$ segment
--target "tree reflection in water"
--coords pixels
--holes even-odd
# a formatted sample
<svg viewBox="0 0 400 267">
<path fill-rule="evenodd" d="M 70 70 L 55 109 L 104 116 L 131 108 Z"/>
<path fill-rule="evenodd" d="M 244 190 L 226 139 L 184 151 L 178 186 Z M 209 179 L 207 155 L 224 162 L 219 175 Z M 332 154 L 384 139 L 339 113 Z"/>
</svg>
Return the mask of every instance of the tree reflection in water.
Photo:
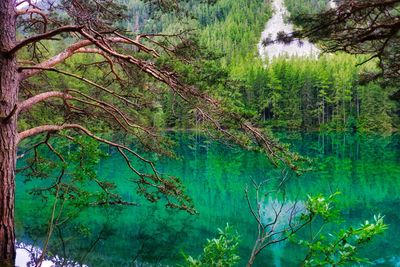
<svg viewBox="0 0 400 267">
<path fill-rule="evenodd" d="M 161 221 L 154 225 L 149 221 L 142 221 L 136 226 L 133 221 L 121 219 L 130 213 L 135 212 L 134 207 L 114 207 L 90 208 L 84 211 L 78 216 L 60 225 L 55 226 L 55 230 L 51 237 L 42 265 L 40 265 L 40 256 L 43 251 L 38 247 L 42 247 L 47 235 L 49 217 L 42 216 L 45 205 L 43 209 L 31 210 L 30 218 L 42 218 L 34 223 L 30 221 L 25 221 L 23 233 L 19 232 L 18 255 L 17 263 L 21 266 L 39 266 L 43 267 L 52 266 L 66 266 L 70 267 L 83 266 L 162 266 L 161 260 L 172 256 L 169 247 L 175 247 L 182 243 L 182 239 L 187 238 L 186 230 L 191 222 L 187 220 L 176 225 L 171 225 L 172 218 L 177 211 L 173 211 Z"/>
<path fill-rule="evenodd" d="M 239 252 L 243 261 L 238 266 L 244 266 L 251 252 L 255 237 L 255 223 L 248 209 L 243 189 L 253 178 L 257 184 L 269 177 L 278 177 L 281 173 L 267 164 L 267 160 L 263 155 L 234 148 L 229 148 L 205 138 L 193 139 L 187 132 L 175 135 L 177 156 L 185 160 L 157 159 L 160 172 L 181 177 L 200 214 L 195 216 L 168 210 L 161 204 L 149 204 L 137 195 L 134 188 L 128 180 L 130 171 L 122 169 L 116 174 L 116 166 L 124 166 L 123 160 L 113 155 L 101 162 L 97 171 L 99 177 L 115 181 L 125 200 L 140 203 L 139 207 L 106 206 L 85 208 L 76 216 L 77 208 L 66 206 L 62 212 L 63 224 L 55 228 L 49 243 L 47 258 L 53 255 L 92 267 L 163 265 L 175 266 L 183 262 L 181 250 L 190 255 L 200 255 L 207 238 L 214 237 L 217 228 L 229 224 L 238 230 L 241 236 Z M 337 191 L 343 192 L 338 199 L 346 225 L 358 225 L 362 220 L 369 219 L 375 214 L 384 214 L 389 227 L 388 233 L 364 250 L 362 254 L 374 261 L 387 262 L 398 260 L 400 248 L 397 241 L 400 230 L 398 208 L 400 201 L 400 140 L 398 136 L 386 137 L 342 135 L 335 134 L 327 135 L 310 134 L 293 132 L 278 135 L 283 142 L 292 144 L 293 149 L 315 160 L 315 171 L 307 173 L 300 177 L 294 177 L 286 184 L 287 200 L 301 202 L 307 200 L 307 194 L 315 195 L 320 193 L 327 195 Z M 34 186 L 41 187 L 44 183 L 38 179 L 25 184 L 22 175 L 17 181 L 16 217 L 17 241 L 42 249 L 47 235 L 49 221 L 51 214 L 52 199 L 45 200 L 25 193 Z M 255 266 L 298 266 L 298 262 L 304 258 L 304 252 L 289 241 L 264 250 L 255 262 Z M 327 230 L 335 231 L 334 227 Z"/>
</svg>

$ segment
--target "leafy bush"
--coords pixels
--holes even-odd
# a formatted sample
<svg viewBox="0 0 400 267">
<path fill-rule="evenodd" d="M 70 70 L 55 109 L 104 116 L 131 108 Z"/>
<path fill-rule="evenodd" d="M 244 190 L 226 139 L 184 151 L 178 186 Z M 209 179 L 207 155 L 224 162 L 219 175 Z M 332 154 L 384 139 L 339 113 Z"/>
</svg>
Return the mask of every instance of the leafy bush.
<svg viewBox="0 0 400 267">
<path fill-rule="evenodd" d="M 219 234 L 217 238 L 208 239 L 203 251 L 205 252 L 196 259 L 191 256 L 185 256 L 185 266 L 196 267 L 202 266 L 207 267 L 226 267 L 233 266 L 238 263 L 240 257 L 237 255 L 238 251 L 237 251 L 239 243 L 239 236 L 237 232 L 232 228 L 228 223 L 224 230 L 218 229 Z"/>
<path fill-rule="evenodd" d="M 309 250 L 304 262 L 304 266 L 342 266 L 351 263 L 369 262 L 367 259 L 361 258 L 357 255 L 359 248 L 367 243 L 375 236 L 382 233 L 387 229 L 387 225 L 384 223 L 383 216 L 377 215 L 379 216 L 374 216 L 374 221 L 372 222 L 367 221 L 357 228 L 350 227 L 347 229 L 343 229 L 336 234 L 320 235 L 314 240 L 310 242 L 308 241 L 300 241 L 300 244 L 306 246 Z"/>
</svg>

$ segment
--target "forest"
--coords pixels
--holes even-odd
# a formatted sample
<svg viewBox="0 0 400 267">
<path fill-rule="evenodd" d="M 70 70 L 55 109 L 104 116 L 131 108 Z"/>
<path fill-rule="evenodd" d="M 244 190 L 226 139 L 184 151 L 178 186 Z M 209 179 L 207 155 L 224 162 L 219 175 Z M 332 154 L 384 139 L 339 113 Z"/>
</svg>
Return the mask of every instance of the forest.
<svg viewBox="0 0 400 267">
<path fill-rule="evenodd" d="M 400 262 L 400 246 L 397 241 L 400 228 L 398 211 L 400 184 L 400 101 L 398 56 L 400 44 L 400 1 L 394 0 L 107 0 L 0 0 L 0 266 L 86 266 L 194 266 L 215 267 L 244 266 L 397 266 Z"/>
<path fill-rule="evenodd" d="M 395 88 L 384 88 L 378 83 L 363 84 L 361 72 L 365 72 L 375 69 L 375 64 L 357 65 L 364 60 L 362 56 L 352 56 L 341 53 L 333 55 L 322 55 L 318 61 L 301 57 L 288 59 L 283 57 L 271 63 L 269 67 L 265 68 L 262 61 L 258 59 L 256 47 L 260 34 L 260 30 L 271 15 L 270 7 L 263 5 L 263 1 L 219 1 L 211 7 L 207 4 L 188 1 L 194 19 L 185 21 L 185 24 L 177 23 L 174 16 L 161 15 L 157 23 L 150 19 L 142 26 L 144 31 L 176 31 L 177 27 L 200 28 L 198 35 L 200 45 L 213 52 L 217 62 L 208 62 L 206 67 L 219 69 L 218 76 L 228 77 L 236 84 L 235 88 L 230 88 L 231 97 L 242 110 L 243 114 L 253 119 L 260 127 L 270 127 L 293 130 L 324 131 L 391 132 L 398 128 L 398 103 L 389 97 L 395 93 Z M 176 109 L 173 113 L 169 110 L 160 110 L 158 121 L 162 127 L 175 128 L 195 128 L 196 118 L 187 113 L 187 110 Z M 320 11 L 327 7 L 327 1 L 285 1 L 293 18 L 299 14 L 309 14 L 316 11 Z M 138 7 L 135 2 L 131 2 L 131 15 L 141 21 L 148 13 L 144 5 Z M 125 26 L 131 29 L 137 27 L 139 30 L 142 23 Z M 223 96 L 226 89 L 223 85 L 220 89 Z M 170 107 L 171 103 L 167 102 L 161 106 Z M 166 96 L 163 101 L 171 97 Z"/>
</svg>

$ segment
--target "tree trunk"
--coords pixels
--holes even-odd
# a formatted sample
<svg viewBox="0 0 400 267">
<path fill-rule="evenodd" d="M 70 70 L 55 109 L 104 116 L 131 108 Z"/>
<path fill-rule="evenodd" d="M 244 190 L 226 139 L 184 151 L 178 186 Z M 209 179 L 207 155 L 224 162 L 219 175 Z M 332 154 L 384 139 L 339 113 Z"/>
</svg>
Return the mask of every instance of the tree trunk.
<svg viewBox="0 0 400 267">
<path fill-rule="evenodd" d="M 19 84 L 16 59 L 14 55 L 10 55 L 6 53 L 15 44 L 16 32 L 15 0 L 1 0 L 0 3 L 0 266 L 13 266 L 15 259 L 15 243 L 14 220 L 14 204 L 15 176 L 17 131 L 16 114 L 14 114 L 16 108 L 18 91 Z"/>
<path fill-rule="evenodd" d="M 256 258 L 256 257 L 259 253 L 260 251 L 258 247 L 259 247 L 259 241 L 258 241 L 260 239 L 256 239 L 258 240 L 255 243 L 253 248 L 249 259 L 246 265 L 246 267 L 252 267 Z"/>
<path fill-rule="evenodd" d="M 256 258 L 254 254 L 251 254 L 250 259 L 249 259 L 247 264 L 246 267 L 252 267 L 254 263 L 255 259 Z"/>
<path fill-rule="evenodd" d="M 15 142 L 16 130 L 15 123 L 0 124 L 0 266 L 12 266 L 15 259 L 15 251 L 14 214 L 14 196 L 15 184 L 14 186 L 16 155 L 16 146 Z"/>
</svg>

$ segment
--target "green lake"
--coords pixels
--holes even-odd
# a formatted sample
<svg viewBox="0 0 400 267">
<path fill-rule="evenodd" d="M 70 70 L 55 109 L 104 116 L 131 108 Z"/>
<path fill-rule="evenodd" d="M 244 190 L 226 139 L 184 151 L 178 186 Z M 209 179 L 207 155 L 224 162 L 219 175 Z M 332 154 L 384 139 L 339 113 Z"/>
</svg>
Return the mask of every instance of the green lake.
<svg viewBox="0 0 400 267">
<path fill-rule="evenodd" d="M 199 213 L 193 216 L 180 211 L 164 209 L 164 203 L 151 204 L 137 195 L 135 185 L 128 180 L 134 176 L 126 166 L 124 159 L 113 151 L 111 157 L 101 162 L 97 170 L 99 177 L 113 181 L 118 185 L 118 190 L 127 200 L 138 202 L 141 206 L 98 208 L 86 208 L 59 228 L 55 228 L 49 246 L 49 258 L 59 266 L 79 266 L 83 264 L 90 267 L 115 266 L 176 266 L 183 263 L 182 252 L 195 256 L 200 254 L 207 238 L 216 236 L 218 228 L 222 228 L 228 223 L 236 228 L 241 237 L 240 254 L 242 260 L 239 266 L 244 266 L 249 256 L 256 237 L 257 226 L 249 211 L 245 198 L 244 189 L 253 180 L 260 182 L 269 178 L 280 177 L 281 171 L 271 166 L 264 155 L 221 144 L 196 134 L 176 133 L 172 138 L 177 142 L 176 153 L 180 159 L 153 158 L 160 172 L 181 177 Z M 366 220 L 372 220 L 375 213 L 385 215 L 385 220 L 389 227 L 385 234 L 377 238 L 361 251 L 362 256 L 366 256 L 377 266 L 400 266 L 400 137 L 396 135 L 387 137 L 340 134 L 327 135 L 295 132 L 277 134 L 281 141 L 291 144 L 292 149 L 313 159 L 315 171 L 299 176 L 291 175 L 286 185 L 288 201 L 301 201 L 306 199 L 308 194 L 328 194 L 339 191 L 338 204 L 342 211 L 343 221 L 342 226 L 357 226 Z M 23 183 L 24 177 L 18 175 L 16 205 L 16 217 L 17 241 L 22 246 L 41 248 L 45 240 L 50 213 L 53 202 L 28 194 L 27 189 L 42 181 Z M 298 266 L 305 254 L 305 250 L 290 241 L 268 247 L 258 256 L 255 266 Z M 304 237 L 315 229 L 307 226 L 300 235 Z"/>
</svg>

